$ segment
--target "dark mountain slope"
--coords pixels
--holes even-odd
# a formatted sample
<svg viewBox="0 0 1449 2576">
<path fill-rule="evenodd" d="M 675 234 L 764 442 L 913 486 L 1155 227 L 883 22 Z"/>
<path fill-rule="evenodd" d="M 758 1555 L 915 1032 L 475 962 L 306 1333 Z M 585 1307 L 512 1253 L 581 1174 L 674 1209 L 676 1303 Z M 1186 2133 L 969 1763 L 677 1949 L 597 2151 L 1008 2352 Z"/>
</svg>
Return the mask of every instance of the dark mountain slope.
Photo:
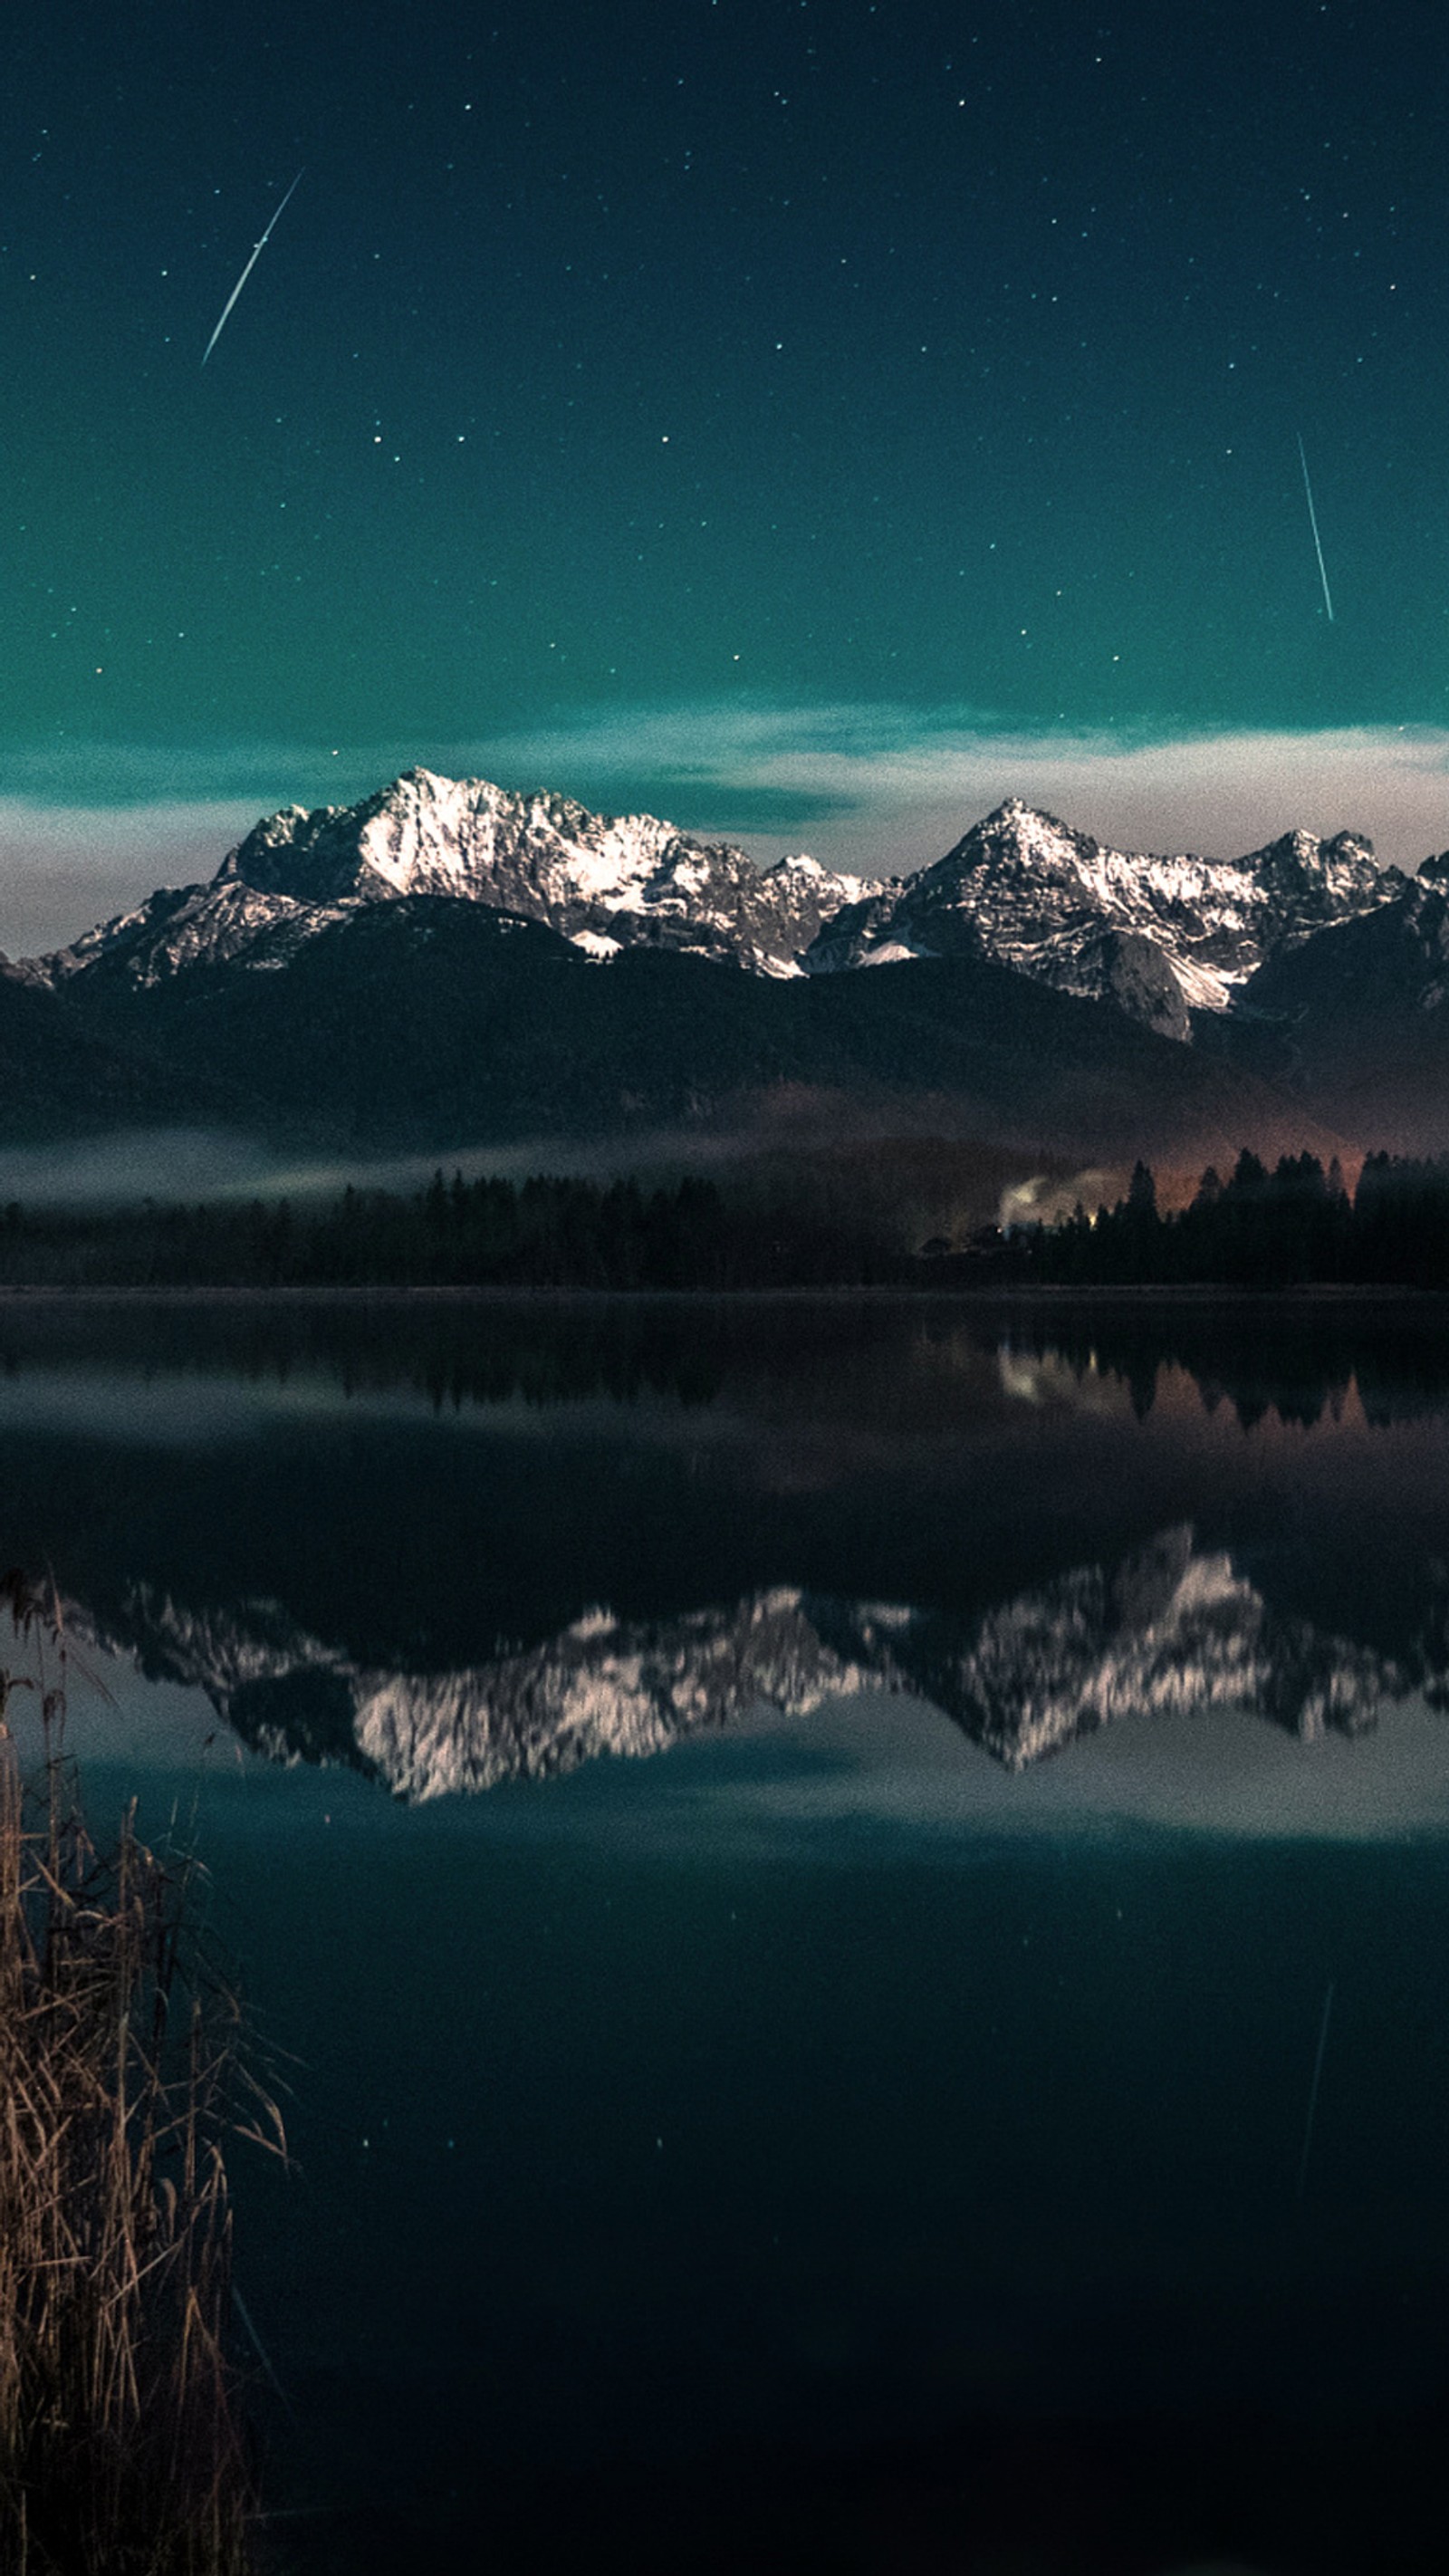
<svg viewBox="0 0 1449 2576">
<path fill-rule="evenodd" d="M 599 1138 L 669 1126 L 701 1133 L 755 1124 L 792 1096 L 826 1095 L 838 1130 L 895 1124 L 1095 1157 L 1146 1152 L 1221 1156 L 1248 1141 L 1264 1152 L 1326 1141 L 1251 1075 L 1157 1036 L 1109 1007 L 1063 995 L 982 959 L 920 960 L 849 975 L 776 982 L 690 956 L 640 948 L 599 966 L 554 932 L 465 901 L 421 895 L 363 907 L 321 929 L 288 961 L 264 970 L 208 959 L 148 988 L 78 978 L 65 997 L 87 1027 L 112 1044 L 147 1045 L 190 1080 L 252 1097 L 265 1124 L 294 1128 L 300 1119 L 336 1143 L 429 1150 L 545 1134 Z"/>
<path fill-rule="evenodd" d="M 801 853 L 761 871 L 733 845 L 700 842 L 653 816 L 600 816 L 559 795 L 514 796 L 484 780 L 450 780 L 416 768 L 351 808 L 286 808 L 260 821 L 206 884 L 155 893 L 143 906 L 20 970 L 52 987 L 99 978 L 151 986 L 208 961 L 274 969 L 350 909 L 425 896 L 465 900 L 550 927 L 595 959 L 642 947 L 697 955 L 784 980 L 919 957 L 980 957 L 1075 996 L 1101 1000 L 1163 1034 L 1186 1040 L 1193 1008 L 1224 1011 L 1255 968 L 1320 928 L 1390 901 L 1406 882 L 1395 869 L 1380 870 L 1361 836 L 1294 831 L 1238 860 L 1121 852 L 1014 797 L 973 826 L 934 867 L 889 881 L 840 876 Z"/>
<path fill-rule="evenodd" d="M 250 1110 L 250 1096 L 158 1056 L 147 1031 L 106 1030 L 92 1013 L 74 1009 L 65 996 L 34 988 L 0 970 L 0 1138 L 14 1143 L 41 1143 L 92 1131 L 235 1122 Z"/>
<path fill-rule="evenodd" d="M 1449 858 L 1430 861 L 1397 899 L 1365 917 L 1323 930 L 1298 948 L 1271 960 L 1250 980 L 1234 1017 L 1198 1027 L 1199 1043 L 1240 1069 L 1254 1071 L 1301 1102 L 1309 1115 L 1366 1143 L 1402 1152 L 1449 1152 Z"/>
</svg>

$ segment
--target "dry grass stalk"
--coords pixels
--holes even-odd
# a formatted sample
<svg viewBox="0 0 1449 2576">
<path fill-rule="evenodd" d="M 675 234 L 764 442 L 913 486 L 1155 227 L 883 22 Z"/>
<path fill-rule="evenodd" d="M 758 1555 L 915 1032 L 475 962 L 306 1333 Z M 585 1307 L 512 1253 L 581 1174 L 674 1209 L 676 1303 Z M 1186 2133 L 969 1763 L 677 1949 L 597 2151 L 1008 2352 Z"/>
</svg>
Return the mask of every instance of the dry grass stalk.
<svg viewBox="0 0 1449 2576">
<path fill-rule="evenodd" d="M 253 2484 L 228 2355 L 231 2225 L 223 2147 L 246 2087 L 235 1998 L 204 1966 L 188 1904 L 188 1868 L 169 1869 L 139 1840 L 129 1811 L 112 1852 L 101 1854 L 86 1832 L 58 1740 L 64 1689 L 47 1686 L 43 1667 L 36 1685 L 0 1680 L 0 2564 L 10 2576 L 242 2576 Z M 40 1688 L 47 1754 L 38 1788 L 26 1790 L 4 1708 L 19 1686 Z M 3 1588 L 18 1628 L 36 1628 L 38 1603 L 10 1577 Z M 282 2143 L 274 2109 L 261 2095 L 251 2129 Z"/>
</svg>

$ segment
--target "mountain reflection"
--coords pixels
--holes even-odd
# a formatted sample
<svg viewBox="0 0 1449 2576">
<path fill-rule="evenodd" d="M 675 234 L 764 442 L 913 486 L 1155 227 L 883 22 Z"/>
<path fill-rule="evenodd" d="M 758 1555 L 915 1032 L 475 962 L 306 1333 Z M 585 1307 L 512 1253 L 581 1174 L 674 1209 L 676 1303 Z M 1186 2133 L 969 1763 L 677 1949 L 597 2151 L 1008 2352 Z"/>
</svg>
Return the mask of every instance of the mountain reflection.
<svg viewBox="0 0 1449 2576">
<path fill-rule="evenodd" d="M 202 1687 L 242 1740 L 273 1760 L 344 1760 L 379 1778 L 406 1800 L 485 1790 L 508 1780 L 561 1775 L 598 1756 L 646 1757 L 702 1730 L 724 1727 L 762 1705 L 804 1716 L 828 1694 L 860 1685 L 869 1675 L 828 1646 L 800 1595 L 780 1590 L 724 1609 L 702 1609 L 662 1623 L 621 1622 L 603 1609 L 587 1613 L 544 1644 L 461 1669 L 424 1673 L 358 1668 L 303 1633 L 280 1634 L 271 1604 L 225 1623 L 188 1621 L 168 1601 L 137 1600 L 133 1618 L 118 1629 L 88 1628 L 93 1643 L 136 1656 L 155 1675 Z"/>
<path fill-rule="evenodd" d="M 1443 1676 L 1421 1653 L 1401 1663 L 1274 1610 L 1223 1550 L 1203 1551 L 1187 1526 L 1169 1530 L 1114 1569 L 1098 1564 L 1074 1568 L 1047 1586 L 1015 1596 L 970 1626 L 915 1611 L 855 1612 L 836 1635 L 858 1637 L 861 1663 L 875 1649 L 883 1675 L 936 1705 L 1005 1766 L 1017 1771 L 1118 1719 L 1232 1708 L 1251 1711 L 1306 1741 L 1332 1728 L 1351 1736 L 1374 1724 L 1381 1706 Z"/>
<path fill-rule="evenodd" d="M 1122 1718 L 1243 1709 L 1307 1742 L 1331 1730 L 1353 1737 L 1374 1725 L 1381 1709 L 1421 1687 L 1436 1706 L 1449 1706 L 1449 1579 L 1422 1630 L 1394 1657 L 1274 1608 L 1225 1550 L 1200 1548 L 1190 1526 L 1178 1526 L 1116 1565 L 1080 1565 L 969 1620 L 905 1604 L 850 1602 L 783 1589 L 645 1624 L 593 1609 L 543 1643 L 457 1669 L 421 1672 L 361 1666 L 289 1623 L 277 1603 L 243 1603 L 227 1617 L 194 1618 L 173 1602 L 138 1590 L 122 1620 L 101 1625 L 72 1603 L 69 1620 L 103 1650 L 130 1654 L 152 1675 L 201 1687 L 241 1740 L 274 1761 L 342 1761 L 361 1769 L 408 1801 L 563 1774 L 599 1756 L 640 1758 L 764 1708 L 800 1720 L 833 1696 L 869 1687 L 921 1697 L 1006 1768 L 1017 1772 Z"/>
<path fill-rule="evenodd" d="M 1359 1734 L 1411 1693 L 1449 1707 L 1449 1339 L 1432 1300 L 1369 1308 L 1276 1301 L 988 1305 L 925 1297 L 909 1300 L 467 1304 L 4 1309 L 0 1322 L 0 1559 L 53 1579 L 73 1630 L 155 1678 L 201 1688 L 237 1737 L 274 1761 L 348 1763 L 409 1801 L 563 1774 L 604 1755 L 634 1759 L 777 1712 L 794 1721 L 846 1693 L 909 1693 L 1013 1773 L 1125 1720 L 1233 1709 L 1302 1740 Z"/>
</svg>

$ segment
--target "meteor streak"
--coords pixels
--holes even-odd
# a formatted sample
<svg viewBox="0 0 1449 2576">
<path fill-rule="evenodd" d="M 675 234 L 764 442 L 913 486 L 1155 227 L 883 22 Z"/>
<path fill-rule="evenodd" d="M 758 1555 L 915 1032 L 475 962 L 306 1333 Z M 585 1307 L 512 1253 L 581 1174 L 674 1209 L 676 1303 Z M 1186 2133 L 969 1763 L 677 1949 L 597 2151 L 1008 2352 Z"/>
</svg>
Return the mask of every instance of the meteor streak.
<svg viewBox="0 0 1449 2576">
<path fill-rule="evenodd" d="M 271 217 L 261 237 L 255 245 L 223 310 L 207 345 L 201 364 L 205 365 L 280 215 L 304 173 L 300 170 Z"/>
<path fill-rule="evenodd" d="M 1308 2100 L 1304 2134 L 1297 2183 L 1297 2197 L 1300 2203 L 1304 2199 L 1321 2078 L 1335 1993 L 1335 1984 L 1330 1980 L 1325 1995 L 1317 2049 Z"/>
<path fill-rule="evenodd" d="M 1328 621 L 1334 623 L 1334 615 L 1325 566 L 1303 441 L 1300 432 L 1298 441 L 1306 498 Z"/>
</svg>

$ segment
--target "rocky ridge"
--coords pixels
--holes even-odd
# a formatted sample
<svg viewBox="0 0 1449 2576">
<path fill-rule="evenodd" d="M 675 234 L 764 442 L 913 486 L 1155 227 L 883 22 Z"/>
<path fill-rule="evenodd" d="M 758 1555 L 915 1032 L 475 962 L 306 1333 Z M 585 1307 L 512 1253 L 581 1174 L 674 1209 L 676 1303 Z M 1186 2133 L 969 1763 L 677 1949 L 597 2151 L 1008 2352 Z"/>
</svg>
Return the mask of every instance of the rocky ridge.
<svg viewBox="0 0 1449 2576">
<path fill-rule="evenodd" d="M 290 806 L 261 821 L 225 859 L 210 884 L 158 893 L 135 912 L 106 923 L 66 949 L 21 967 L 30 980 L 59 984 L 98 973 L 143 988 L 203 963 L 236 962 L 261 970 L 284 966 L 308 937 L 362 906 L 420 896 L 456 898 L 542 923 L 602 962 L 626 948 L 661 947 L 705 956 L 771 977 L 799 976 L 802 957 L 824 924 L 862 891 L 859 879 L 835 875 L 805 854 L 788 856 L 764 872 L 731 844 L 697 840 L 650 816 L 601 817 L 559 795 L 516 796 L 482 780 L 453 781 L 416 768 L 353 808 Z"/>
<path fill-rule="evenodd" d="M 1398 869 L 1377 867 L 1369 841 L 1347 832 L 1325 841 L 1298 830 L 1235 861 L 1122 853 L 1013 798 L 975 826 L 935 865 L 844 908 L 821 932 L 805 959 L 811 971 L 835 971 L 918 956 L 982 955 L 1084 998 L 1107 1001 L 1174 1039 L 1189 1037 L 1193 1010 L 1225 1011 L 1258 968 L 1334 924 L 1361 916 L 1401 896 L 1409 882 Z"/>
<path fill-rule="evenodd" d="M 1449 854 L 1429 859 L 1387 902 L 1269 957 L 1243 990 L 1233 1013 L 1196 1031 L 1208 1050 L 1267 1081 L 1280 1095 L 1299 1099 L 1334 1128 L 1402 1153 L 1442 1155 L 1449 1144 Z"/>
<path fill-rule="evenodd" d="M 651 816 L 602 817 L 559 795 L 515 796 L 483 780 L 452 781 L 417 768 L 354 807 L 287 808 L 259 822 L 206 885 L 164 891 L 62 950 L 9 971 L 33 985 L 141 991 L 203 967 L 234 964 L 252 972 L 282 971 L 316 935 L 368 907 L 424 896 L 459 900 L 541 923 L 602 964 L 629 949 L 660 948 L 702 956 L 772 979 L 794 979 L 919 958 L 970 957 L 1000 964 L 1070 995 L 1110 1004 L 1164 1036 L 1189 1038 L 1193 1012 L 1225 1013 L 1254 975 L 1334 925 L 1361 919 L 1403 898 L 1412 881 L 1374 862 L 1370 843 L 1348 832 L 1325 841 L 1298 831 L 1236 861 L 1119 852 L 1014 798 L 977 824 L 934 867 L 887 881 L 839 876 L 799 853 L 762 872 L 732 844 L 700 841 Z"/>
</svg>

